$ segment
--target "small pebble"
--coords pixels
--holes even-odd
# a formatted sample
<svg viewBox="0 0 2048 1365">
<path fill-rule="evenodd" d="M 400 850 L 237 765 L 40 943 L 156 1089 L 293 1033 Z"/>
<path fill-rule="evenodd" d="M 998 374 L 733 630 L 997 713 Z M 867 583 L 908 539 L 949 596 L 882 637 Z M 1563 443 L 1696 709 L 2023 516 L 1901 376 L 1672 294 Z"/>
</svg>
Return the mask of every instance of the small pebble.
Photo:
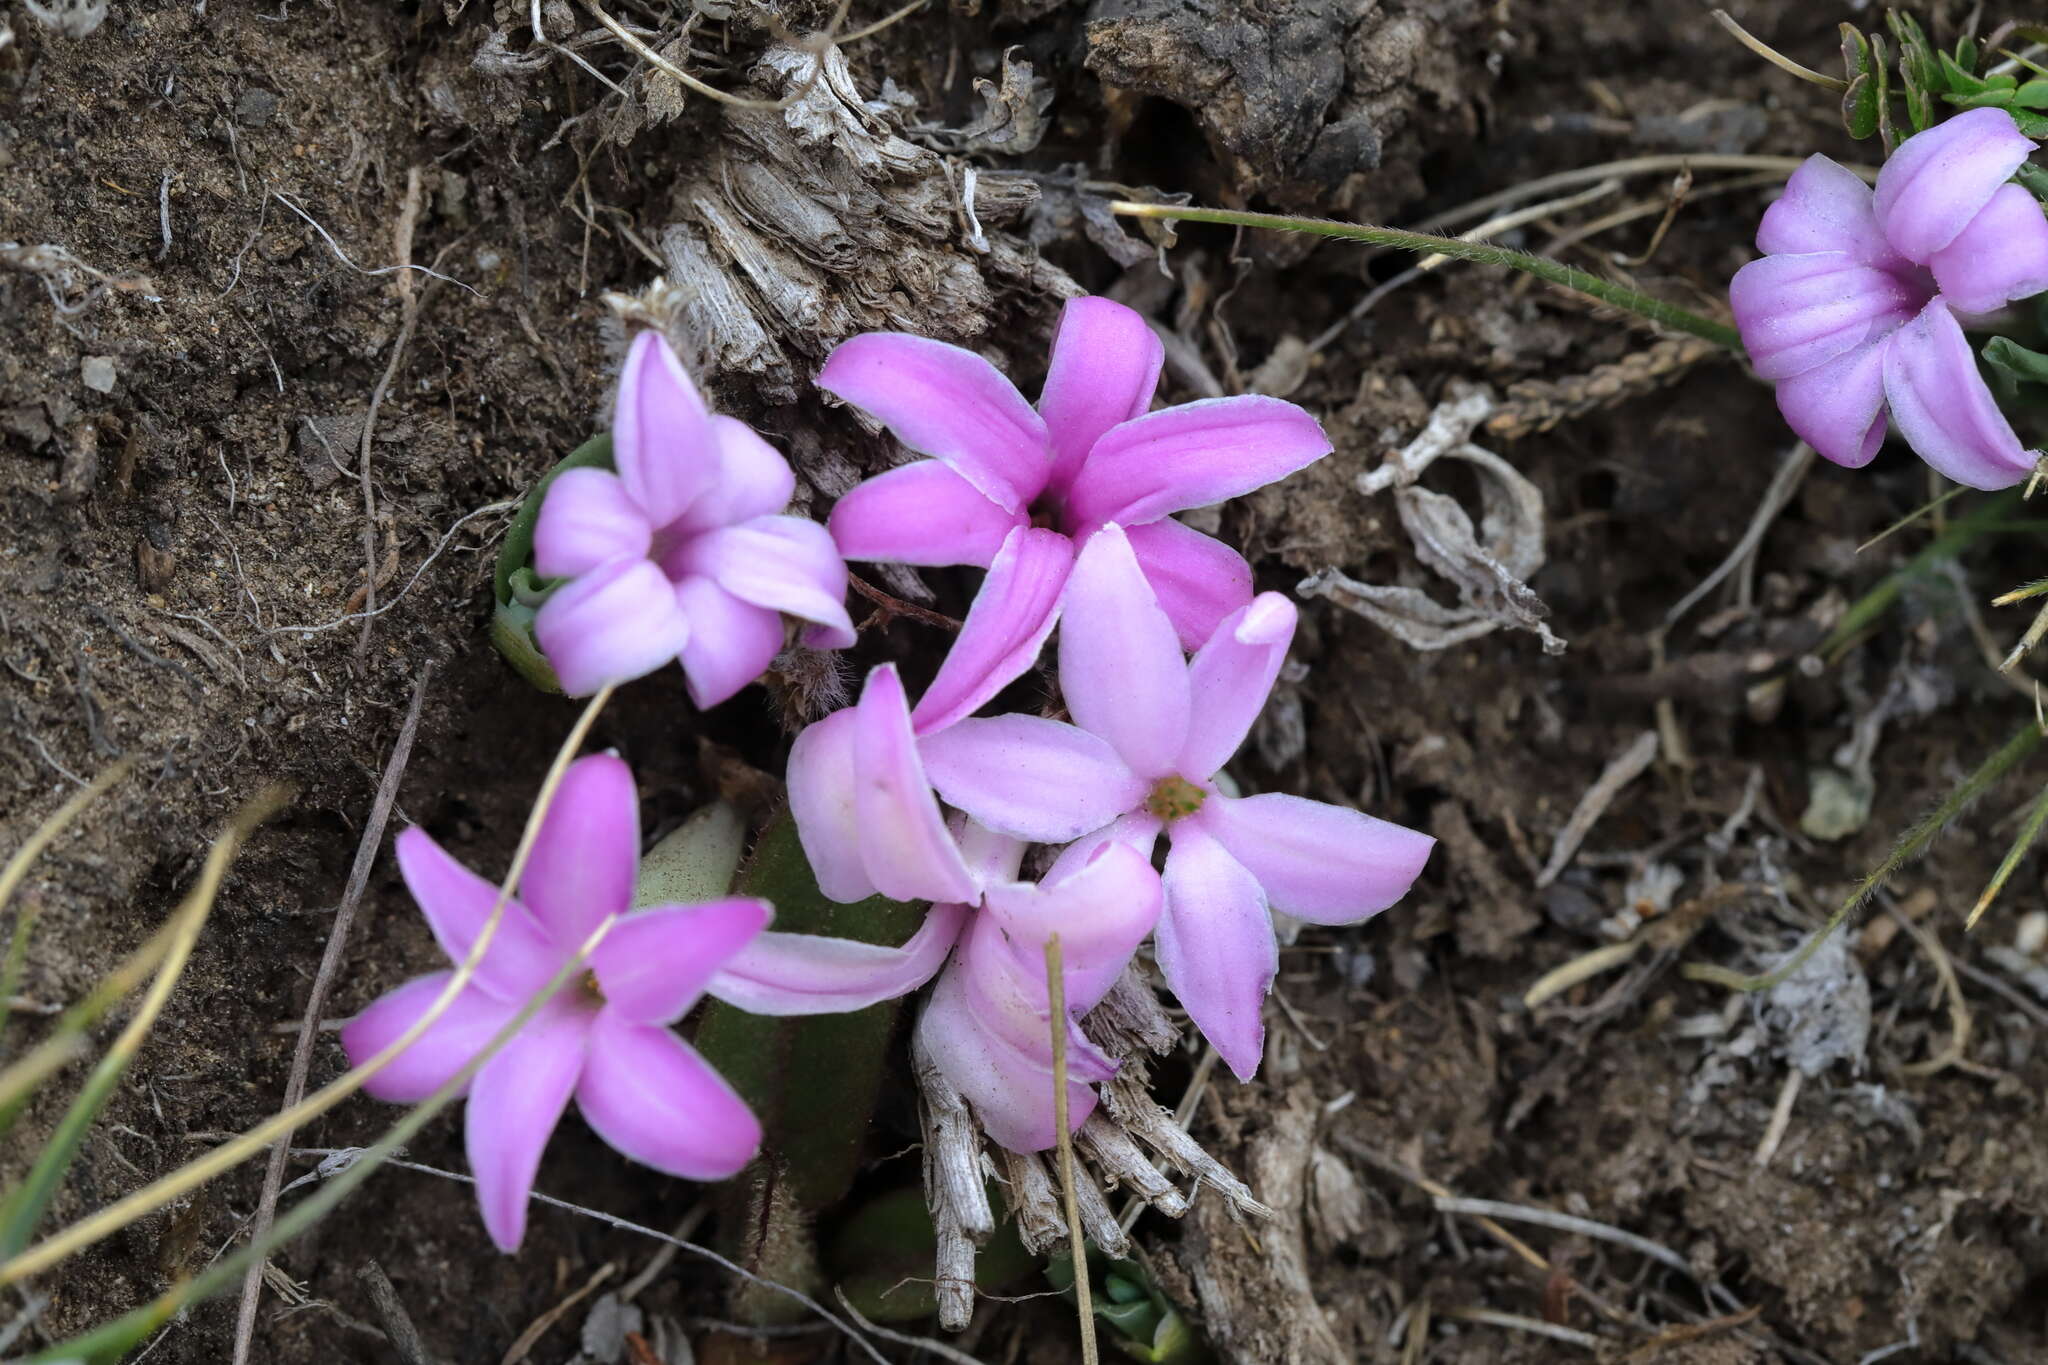
<svg viewBox="0 0 2048 1365">
<path fill-rule="evenodd" d="M 111 393 L 115 386 L 117 374 L 113 356 L 85 356 L 81 362 L 81 378 L 86 387 L 100 393 Z"/>
</svg>

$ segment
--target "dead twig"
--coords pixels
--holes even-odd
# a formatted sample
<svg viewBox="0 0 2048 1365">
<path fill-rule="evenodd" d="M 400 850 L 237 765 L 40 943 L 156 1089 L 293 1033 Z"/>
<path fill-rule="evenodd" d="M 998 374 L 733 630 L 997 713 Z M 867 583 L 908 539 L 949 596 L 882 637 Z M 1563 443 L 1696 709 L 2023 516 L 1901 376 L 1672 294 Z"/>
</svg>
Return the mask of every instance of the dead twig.
<svg viewBox="0 0 2048 1365">
<path fill-rule="evenodd" d="M 573 1307 L 591 1294 L 618 1271 L 616 1263 L 607 1262 L 579 1288 L 542 1314 L 519 1335 L 501 1360 L 500 1365 L 520 1365 L 545 1333 L 549 1330 Z"/>
<path fill-rule="evenodd" d="M 342 959 L 350 929 L 382 842 L 382 836 L 415 740 L 426 691 L 435 667 L 429 660 L 421 668 L 407 712 L 380 781 L 303 1015 L 282 1105 L 287 1110 L 298 1104 L 304 1095 L 323 1008 Z M 290 1131 L 286 1131 L 272 1148 L 254 1219 L 253 1238 L 260 1239 L 268 1231 L 274 1219 L 290 1149 Z M 245 1365 L 253 1338 L 264 1261 L 257 1262 L 245 1275 L 232 1355 L 233 1365 Z"/>
<path fill-rule="evenodd" d="M 359 1268 L 358 1275 L 368 1294 L 393 1348 L 406 1365 L 436 1365 L 386 1273 L 376 1261 L 370 1259 Z M 251 1270 L 255 1275 L 268 1265 L 267 1261 Z"/>
<path fill-rule="evenodd" d="M 1072 1136 L 1069 1124 L 1067 1033 L 1070 1025 L 1065 1008 L 1064 979 L 1060 939 L 1056 933 L 1047 938 L 1044 953 L 1050 1021 L 1055 1117 L 1058 1140 L 1057 1152 L 1068 1231 L 1084 1365 L 1098 1365 L 1099 1358 L 1096 1339 L 1090 1277 L 1076 1183 Z"/>
<path fill-rule="evenodd" d="M 1658 751 L 1659 737 L 1655 730 L 1641 732 L 1631 744 L 1613 759 L 1584 794 L 1565 825 L 1556 836 L 1548 861 L 1534 883 L 1539 889 L 1549 886 L 1566 867 L 1591 829 L 1623 789 L 1651 766 Z"/>
</svg>

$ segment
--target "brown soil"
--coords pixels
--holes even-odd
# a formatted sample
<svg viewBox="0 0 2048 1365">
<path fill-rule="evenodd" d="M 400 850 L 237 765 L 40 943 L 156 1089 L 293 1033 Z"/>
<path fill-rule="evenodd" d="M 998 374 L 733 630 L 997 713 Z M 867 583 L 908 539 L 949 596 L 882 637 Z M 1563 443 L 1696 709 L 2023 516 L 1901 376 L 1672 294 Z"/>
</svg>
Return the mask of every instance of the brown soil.
<svg viewBox="0 0 2048 1365">
<path fill-rule="evenodd" d="M 1656 1361 L 1850 1360 L 1911 1338 L 1893 1361 L 2048 1359 L 2044 1014 L 1964 976 L 1972 1027 L 1962 1062 L 1925 1077 L 1903 1069 L 1942 1050 L 1951 1022 L 1930 956 L 1883 918 L 1856 942 L 1875 1017 L 1867 1045 L 1805 1080 L 1769 1164 L 1753 1163 L 1789 1071 L 1745 1004 L 1678 974 L 1680 960 L 1760 966 L 2024 716 L 2026 703 L 1991 677 L 1948 580 L 1924 581 L 1840 667 L 1794 676 L 1775 708 L 1753 709 L 1736 673 L 1811 649 L 1820 620 L 1926 544 L 1916 529 L 1857 556 L 1855 545 L 1925 499 L 1924 473 L 1895 451 L 1864 474 L 1816 468 L 1762 545 L 1752 610 L 1707 636 L 1725 593 L 1693 612 L 1656 670 L 1649 633 L 1741 536 L 1788 443 L 1765 388 L 1716 360 L 1500 449 L 1544 494 L 1549 564 L 1532 582 L 1567 653 L 1509 631 L 1426 654 L 1324 601 L 1305 612 L 1297 702 L 1307 746 L 1270 734 L 1242 776 L 1430 828 L 1445 846 L 1409 903 L 1360 930 L 1307 933 L 1287 956 L 1262 1080 L 1212 1091 L 1196 1128 L 1285 1205 L 1269 1240 L 1306 1249 L 1307 1283 L 1279 1287 L 1226 1225 L 1141 1223 L 1161 1283 L 1241 1359 L 1568 1360 L 1587 1348 L 1454 1316 L 1472 1306 L 1597 1332 Z M 276 776 L 300 794 L 236 865 L 184 983 L 78 1162 L 46 1226 L 72 1221 L 269 1114 L 371 797 L 417 675 L 437 665 L 398 809 L 480 867 L 502 868 L 534 784 L 574 712 L 522 684 L 484 640 L 498 513 L 457 520 L 520 493 L 601 419 L 609 365 L 603 292 L 644 286 L 708 166 L 754 157 L 716 106 L 637 77 L 625 105 L 568 60 L 502 75 L 477 69 L 494 33 L 530 47 L 523 3 L 119 3 L 95 33 L 69 38 L 13 6 L 0 43 L 0 242 L 60 247 L 84 267 L 0 268 L 0 706 L 0 845 L 10 849 L 85 777 L 126 753 L 143 768 L 40 862 L 23 895 L 40 909 L 23 995 L 68 1003 L 161 920 L 233 803 Z M 1403 223 L 1556 170 L 1658 152 L 1871 153 L 1842 139 L 1824 95 L 1759 65 L 1694 9 L 1610 1 L 954 0 L 847 50 L 864 98 L 890 79 L 911 101 L 925 143 L 989 171 L 1061 169 L 1219 202 Z M 859 298 L 771 336 L 781 366 L 708 359 L 722 403 L 774 435 L 825 497 L 888 457 L 884 445 L 808 395 L 806 368 L 847 330 L 906 325 L 989 349 L 1031 390 L 1062 292 L 1113 289 L 1175 328 L 1224 389 L 1243 389 L 1284 343 L 1314 337 L 1399 266 L 1340 245 L 1186 230 L 1165 279 L 1146 262 L 1122 273 L 1056 180 L 976 258 L 949 221 L 809 267 L 821 298 Z M 1390 507 L 1350 485 L 1414 432 L 1451 380 L 1560 381 L 1640 352 L 1652 339 L 1612 315 L 1466 267 L 1401 288 L 1309 361 L 1288 394 L 1325 418 L 1337 456 L 1223 513 L 1272 588 L 1333 564 L 1368 582 L 1429 582 Z M 309 1303 L 264 1298 L 257 1361 L 393 1360 L 358 1271 L 375 1260 L 442 1360 L 487 1361 L 606 1263 L 630 1275 L 652 1248 L 589 1219 L 540 1211 L 519 1258 L 489 1251 L 464 1186 L 392 1170 L 275 1259 Z M 699 717 L 672 672 L 629 688 L 594 735 L 632 758 L 659 828 L 753 766 L 775 772 L 786 738 L 758 691 Z M 254 1209 L 261 1169 L 248 1166 L 43 1278 L 51 1342 L 140 1303 L 219 1255 Z M 1958 925 L 2009 836 L 2013 788 L 1896 881 L 1893 897 L 1970 967 L 2041 894 L 2031 863 L 1974 941 Z M 1708 311 L 1747 251 L 1761 189 L 1689 202 L 1648 264 L 1626 268 L 1638 286 Z M 1690 1279 L 1609 1241 L 1516 1222 L 1548 1272 L 1446 1215 L 1388 1161 L 1473 1197 L 1572 1212 L 1666 1246 L 1758 1315 L 1733 1327 Z M 550 1149 L 541 1188 L 654 1226 L 673 1226 L 699 1192 L 631 1169 L 571 1120 Z M 329 1014 L 343 1016 L 436 957 L 387 860 L 373 875 Z M 1871 818 L 1835 843 L 1798 833 L 1809 782 L 1896 678 L 1910 693 L 1874 753 Z M 1537 977 L 1592 948 L 1654 862 L 1684 873 L 1660 944 L 1532 1012 L 1520 999 Z M 1553 837 L 1606 763 L 1656 722 L 1661 697 L 1692 755 L 1632 783 L 1555 886 L 1533 889 Z M 1078 1359 L 1059 1306 L 989 1303 L 971 1341 L 983 1359 Z M 746 2 L 728 24 L 699 20 L 693 68 L 737 90 L 771 35 Z M 1832 65 L 1833 12 L 1758 0 L 1742 21 L 1806 63 Z M 679 1320 L 719 1314 L 727 1285 L 686 1260 L 639 1301 Z M 225 1361 L 233 1296 L 168 1329 L 155 1361 Z M 1053 95 L 1042 131 L 1028 99 L 994 120 L 974 81 L 997 80 L 1009 46 Z M 83 1073 L 74 1068 L 31 1105 L 0 1161 L 17 1178 Z M 296 1139 L 323 1148 L 369 1141 L 394 1111 L 357 1100 Z M 1975 598 L 2035 573 L 2003 550 L 1967 563 Z M 459 1169 L 460 1123 L 440 1120 L 409 1156 Z M 1655 215 L 1593 240 L 1599 264 L 1647 248 Z M 381 273 L 410 237 L 411 258 L 463 284 Z M 888 643 L 929 664 L 941 642 L 898 623 Z M 1427 1303 L 1436 1323 L 1419 1355 L 1391 1343 Z M 668 28 L 689 6 L 621 3 L 613 11 Z M 571 1360 L 579 1309 L 531 1357 Z M 633 70 L 614 43 L 578 48 L 614 80 Z M 550 1 L 557 36 L 594 28 L 587 10 Z M 366 519 L 362 420 L 401 346 L 368 446 Z M 1572 219 L 1666 191 L 1658 175 Z M 1754 815 L 1715 843 L 1756 772 Z M 777 11 L 799 33 L 829 17 L 800 2 Z M 957 610 L 964 584 L 936 574 L 940 605 Z M 908 1140 L 899 1104 L 877 1154 Z M 343 1067 L 324 1041 L 313 1081 Z"/>
</svg>

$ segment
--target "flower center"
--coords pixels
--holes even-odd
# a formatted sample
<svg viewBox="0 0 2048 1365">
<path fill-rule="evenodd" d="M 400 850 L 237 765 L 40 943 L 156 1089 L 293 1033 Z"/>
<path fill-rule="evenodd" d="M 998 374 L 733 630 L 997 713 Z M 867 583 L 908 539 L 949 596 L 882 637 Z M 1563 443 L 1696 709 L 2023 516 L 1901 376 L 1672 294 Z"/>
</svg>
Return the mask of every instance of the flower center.
<svg viewBox="0 0 2048 1365">
<path fill-rule="evenodd" d="M 1028 510 L 1032 526 L 1039 529 L 1064 530 L 1065 517 L 1062 499 L 1049 487 L 1030 503 Z"/>
<path fill-rule="evenodd" d="M 1207 791 L 1179 776 L 1169 776 L 1158 780 L 1143 804 L 1147 812 L 1162 820 L 1170 822 L 1193 814 L 1200 810 L 1207 796 Z"/>
<path fill-rule="evenodd" d="M 582 1003 L 594 1008 L 603 1006 L 606 1002 L 599 979 L 594 969 L 586 969 L 577 984 L 578 995 Z"/>
</svg>

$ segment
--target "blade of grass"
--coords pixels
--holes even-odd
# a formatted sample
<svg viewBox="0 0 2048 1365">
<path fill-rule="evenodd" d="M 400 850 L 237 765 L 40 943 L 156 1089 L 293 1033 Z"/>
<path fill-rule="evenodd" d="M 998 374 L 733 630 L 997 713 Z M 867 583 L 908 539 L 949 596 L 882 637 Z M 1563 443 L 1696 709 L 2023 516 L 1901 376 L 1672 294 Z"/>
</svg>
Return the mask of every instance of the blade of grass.
<svg viewBox="0 0 2048 1365">
<path fill-rule="evenodd" d="M 2021 830 L 1966 920 L 1965 933 L 1971 930 L 1999 894 L 2037 838 L 2044 824 L 2048 824 L 2048 786 L 2044 786 L 2041 794 L 2030 811 Z"/>
<path fill-rule="evenodd" d="M 309 1097 L 159 1179 L 70 1226 L 30 1250 L 0 1262 L 0 1288 L 38 1273 L 223 1173 L 347 1098 L 409 1047 L 438 1019 L 473 976 L 504 918 L 505 911 L 564 772 L 614 689 L 607 685 L 590 699 L 555 756 L 541 787 L 491 911 L 466 958 L 458 964 L 434 1001 L 413 1025 L 380 1052 Z"/>
<path fill-rule="evenodd" d="M 1099 1358 L 1092 1301 L 1091 1278 L 1078 1202 L 1068 1092 L 1067 1032 L 1070 1025 L 1065 1006 L 1063 962 L 1059 935 L 1049 935 L 1044 950 L 1050 1021 L 1058 1163 L 1069 1235 L 1084 1365 L 1097 1365 Z"/>
<path fill-rule="evenodd" d="M 0 1205 L 0 1257 L 13 1257 L 26 1245 L 87 1133 L 145 1039 L 183 971 L 212 908 L 224 876 L 251 832 L 290 801 L 293 789 L 283 783 L 267 788 L 242 806 L 214 842 L 195 885 L 172 917 L 175 928 L 171 943 L 153 983 L 125 1028 L 96 1068 L 44 1146 L 23 1182 Z"/>
<path fill-rule="evenodd" d="M 1770 989 L 1792 976 L 1876 888 L 1913 857 L 1920 853 L 1962 810 L 2038 747 L 2043 739 L 2043 728 L 2029 719 L 2018 732 L 1952 791 L 1926 816 L 1909 829 L 1879 866 L 1865 877 L 1819 930 L 1772 971 L 1747 977 L 1714 964 L 1688 964 L 1683 970 L 1684 976 L 1745 993 Z"/>
<path fill-rule="evenodd" d="M 1299 232 L 1424 253 L 1434 253 L 1468 262 L 1518 270 L 1673 329 L 1690 333 L 1741 354 L 1743 347 L 1734 328 L 1555 260 L 1489 244 L 1424 233 L 1313 218 L 1165 204 L 1112 201 L 1106 206 L 1114 214 L 1155 220 L 1195 222 Z"/>
<path fill-rule="evenodd" d="M 37 857 L 74 821 L 84 808 L 133 770 L 137 759 L 125 757 L 101 772 L 89 785 L 74 794 L 42 822 L 0 871 L 0 910 L 4 910 Z M 24 966 L 34 915 L 33 907 L 25 907 L 18 916 L 0 972 L 0 1035 L 4 1032 L 11 1006 Z"/>
</svg>

